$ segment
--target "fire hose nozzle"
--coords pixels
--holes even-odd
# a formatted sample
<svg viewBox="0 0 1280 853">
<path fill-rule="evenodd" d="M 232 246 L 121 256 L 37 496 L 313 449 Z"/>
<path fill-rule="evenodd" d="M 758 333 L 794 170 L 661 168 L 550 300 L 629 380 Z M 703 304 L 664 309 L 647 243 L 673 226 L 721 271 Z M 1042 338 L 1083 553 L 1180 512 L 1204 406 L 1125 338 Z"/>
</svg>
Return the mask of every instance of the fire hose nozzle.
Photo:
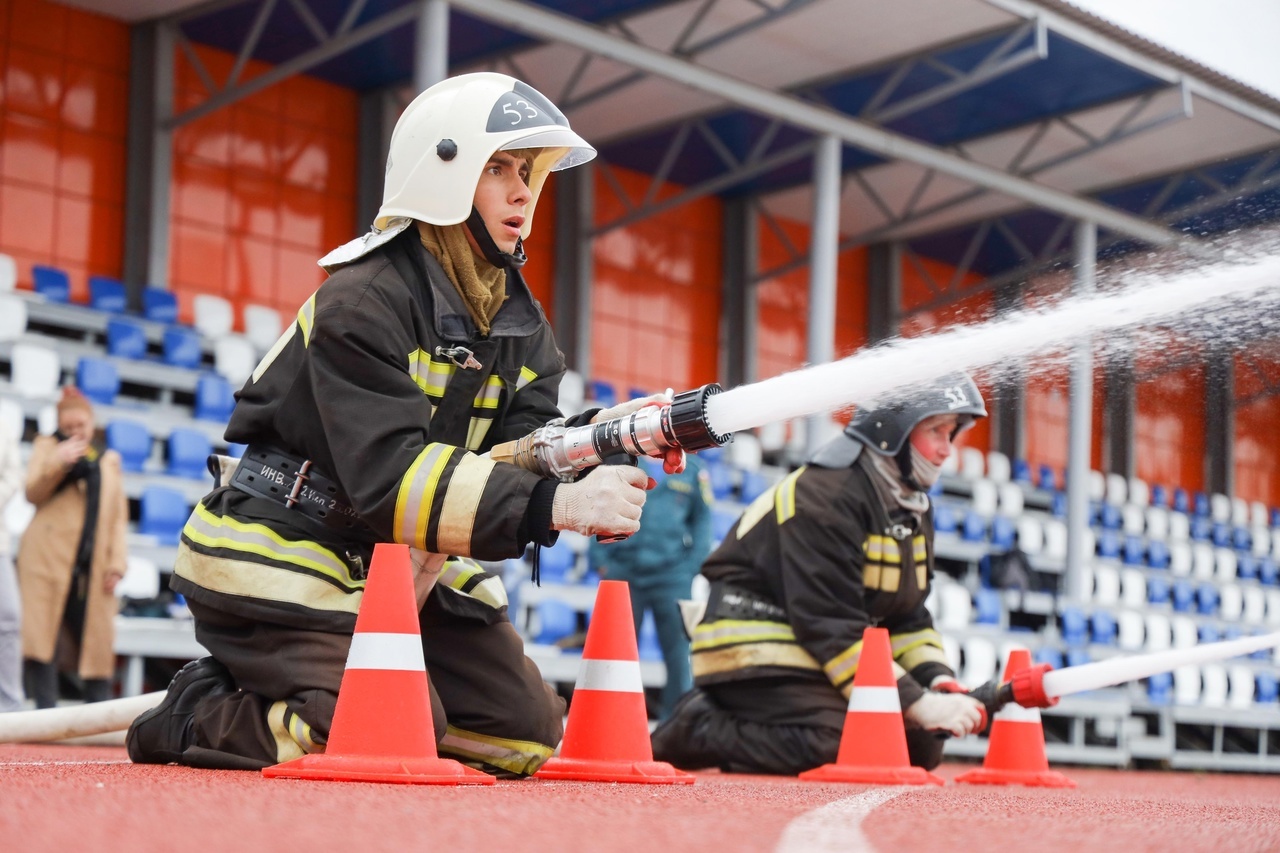
<svg viewBox="0 0 1280 853">
<path fill-rule="evenodd" d="M 1042 663 L 1016 672 L 1010 682 L 1013 700 L 1020 706 L 1028 708 L 1049 708 L 1057 704 L 1059 700 L 1057 696 L 1051 697 L 1046 694 L 1044 686 L 1044 675 L 1053 668 L 1051 664 Z"/>
</svg>

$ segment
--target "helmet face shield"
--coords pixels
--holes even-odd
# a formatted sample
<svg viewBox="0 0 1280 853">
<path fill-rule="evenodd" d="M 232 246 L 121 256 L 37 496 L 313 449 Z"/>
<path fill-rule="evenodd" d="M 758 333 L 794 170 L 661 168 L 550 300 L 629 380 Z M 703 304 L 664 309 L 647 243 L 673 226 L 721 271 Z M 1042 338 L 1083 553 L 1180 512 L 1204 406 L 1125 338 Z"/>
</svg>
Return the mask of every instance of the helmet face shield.
<svg viewBox="0 0 1280 853">
<path fill-rule="evenodd" d="M 895 398 L 873 408 L 858 408 L 846 429 L 847 433 L 861 441 L 871 450 L 884 456 L 894 456 L 903 448 L 915 427 L 925 420 L 936 415 L 957 415 L 957 425 L 951 436 L 952 440 L 975 424 L 977 419 L 988 416 L 982 396 L 971 376 L 963 372 L 955 372 L 943 376 L 933 382 L 910 389 Z"/>
</svg>

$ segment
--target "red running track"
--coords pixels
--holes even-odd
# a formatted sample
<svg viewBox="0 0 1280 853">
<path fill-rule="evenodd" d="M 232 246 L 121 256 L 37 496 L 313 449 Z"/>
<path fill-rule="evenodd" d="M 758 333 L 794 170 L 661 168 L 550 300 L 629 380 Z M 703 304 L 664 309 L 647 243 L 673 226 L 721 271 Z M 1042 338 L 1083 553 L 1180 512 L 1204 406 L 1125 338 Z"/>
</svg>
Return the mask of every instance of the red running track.
<svg viewBox="0 0 1280 853">
<path fill-rule="evenodd" d="M 1037 851 L 1280 851 L 1280 777 L 1063 768 L 1080 786 L 1072 791 L 956 785 L 915 789 L 803 783 L 796 779 L 704 773 L 692 787 L 529 781 L 460 788 L 269 780 L 255 773 L 131 765 L 120 747 L 0 745 L 0 849 L 15 851 L 308 851 L 500 851 L 574 853 L 581 851 L 858 851 L 1030 850 Z M 949 780 L 969 765 L 945 765 L 938 773 Z"/>
</svg>

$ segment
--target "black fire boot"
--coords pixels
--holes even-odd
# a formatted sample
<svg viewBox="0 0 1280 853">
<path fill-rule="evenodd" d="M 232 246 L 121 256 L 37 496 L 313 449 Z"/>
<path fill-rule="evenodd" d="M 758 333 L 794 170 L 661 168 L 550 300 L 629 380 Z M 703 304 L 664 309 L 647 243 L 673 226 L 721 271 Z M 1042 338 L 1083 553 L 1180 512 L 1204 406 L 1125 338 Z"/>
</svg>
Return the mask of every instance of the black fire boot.
<svg viewBox="0 0 1280 853">
<path fill-rule="evenodd" d="M 195 709 L 201 699 L 207 696 L 233 693 L 236 689 L 234 681 L 224 666 L 211 656 L 187 664 L 178 671 L 168 688 L 166 696 L 157 707 L 138 716 L 127 731 L 126 744 L 129 757 L 134 763 L 165 764 L 179 761 L 182 754 L 192 744 Z"/>
<path fill-rule="evenodd" d="M 705 692 L 695 687 L 676 703 L 669 718 L 655 729 L 652 735 L 652 747 L 655 760 L 669 763 L 678 768 L 689 770 L 718 767 L 728 759 L 710 743 L 714 739 L 709 725 L 715 716 L 724 713 Z"/>
</svg>

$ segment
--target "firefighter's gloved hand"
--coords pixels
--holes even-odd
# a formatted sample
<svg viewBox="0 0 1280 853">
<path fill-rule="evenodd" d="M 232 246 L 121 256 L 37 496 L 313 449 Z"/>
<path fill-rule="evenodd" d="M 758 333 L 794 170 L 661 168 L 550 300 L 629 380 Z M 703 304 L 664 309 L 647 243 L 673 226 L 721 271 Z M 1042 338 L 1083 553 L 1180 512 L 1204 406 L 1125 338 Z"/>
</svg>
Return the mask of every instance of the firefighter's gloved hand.
<svg viewBox="0 0 1280 853">
<path fill-rule="evenodd" d="M 981 730 L 986 715 L 981 703 L 964 694 L 938 692 L 930 690 L 906 709 L 904 716 L 912 727 L 939 732 L 946 732 L 956 737 L 961 737 Z"/>
<path fill-rule="evenodd" d="M 646 407 L 669 405 L 673 400 L 673 388 L 663 393 L 654 394 L 628 401 L 600 411 L 592 419 L 592 424 L 628 416 Z M 685 454 L 681 448 L 673 448 L 666 451 L 662 457 L 664 471 L 669 474 L 681 473 L 685 467 Z"/>
<path fill-rule="evenodd" d="M 951 675 L 939 675 L 930 683 L 930 689 L 938 692 L 949 693 L 959 693 L 966 694 L 971 691 L 958 681 Z"/>
<path fill-rule="evenodd" d="M 649 478 L 640 468 L 628 465 L 599 466 L 577 482 L 561 484 L 557 487 L 552 508 L 552 528 L 559 530 L 571 530 L 587 535 L 626 536 L 638 531 Z"/>
</svg>

